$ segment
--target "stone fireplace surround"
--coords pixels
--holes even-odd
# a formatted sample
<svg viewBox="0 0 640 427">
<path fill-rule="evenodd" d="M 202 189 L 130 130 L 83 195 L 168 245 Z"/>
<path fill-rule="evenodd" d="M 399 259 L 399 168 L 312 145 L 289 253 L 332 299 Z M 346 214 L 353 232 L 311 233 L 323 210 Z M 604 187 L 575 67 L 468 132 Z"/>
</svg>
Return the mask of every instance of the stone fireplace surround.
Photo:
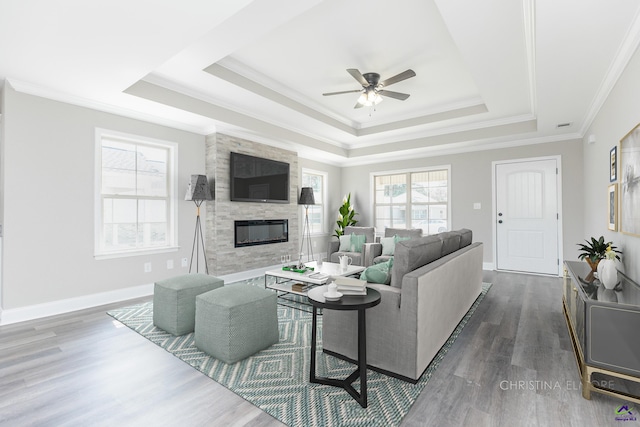
<svg viewBox="0 0 640 427">
<path fill-rule="evenodd" d="M 299 184 L 299 173 L 297 153 L 232 136 L 216 133 L 207 136 L 205 150 L 206 174 L 214 190 L 215 200 L 206 202 L 205 231 L 205 240 L 209 273 L 215 275 L 225 275 L 280 264 L 281 256 L 288 254 L 297 260 L 299 244 L 299 221 L 300 209 L 296 202 Z M 231 151 L 290 163 L 290 204 L 275 203 L 230 202 L 229 163 Z M 288 241 L 256 246 L 235 247 L 234 224 L 235 220 L 271 220 L 274 219 L 288 219 Z"/>
</svg>

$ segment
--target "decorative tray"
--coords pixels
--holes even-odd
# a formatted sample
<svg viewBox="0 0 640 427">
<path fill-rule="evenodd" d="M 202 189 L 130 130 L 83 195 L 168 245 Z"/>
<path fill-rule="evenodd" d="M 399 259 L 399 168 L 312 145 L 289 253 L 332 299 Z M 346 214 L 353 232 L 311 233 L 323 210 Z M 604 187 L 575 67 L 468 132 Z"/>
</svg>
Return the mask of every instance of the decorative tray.
<svg viewBox="0 0 640 427">
<path fill-rule="evenodd" d="M 293 265 L 289 266 L 283 266 L 282 269 L 284 271 L 290 271 L 300 273 L 305 273 L 307 272 L 314 271 L 314 267 L 306 267 L 300 268 L 299 269 L 297 265 Z"/>
</svg>

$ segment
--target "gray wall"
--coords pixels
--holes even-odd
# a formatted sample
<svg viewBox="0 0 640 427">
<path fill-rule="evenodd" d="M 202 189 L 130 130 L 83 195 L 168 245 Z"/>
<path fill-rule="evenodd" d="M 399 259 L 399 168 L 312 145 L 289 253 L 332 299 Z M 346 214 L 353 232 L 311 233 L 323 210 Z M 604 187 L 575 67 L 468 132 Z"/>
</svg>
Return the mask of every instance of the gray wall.
<svg viewBox="0 0 640 427">
<path fill-rule="evenodd" d="M 584 143 L 584 186 L 590 191 L 585 191 L 582 203 L 585 225 L 582 237 L 587 238 L 591 236 L 597 237 L 602 235 L 624 251 L 622 269 L 635 281 L 640 281 L 640 265 L 636 262 L 640 257 L 640 237 L 607 230 L 608 217 L 607 194 L 609 182 L 609 150 L 617 145 L 620 155 L 620 140 L 640 122 L 640 81 L 638 77 L 640 73 L 640 51 L 637 50 L 594 120 L 590 129 L 586 132 L 585 141 L 592 133 L 597 141 L 593 144 Z M 618 169 L 618 183 L 622 182 L 620 169 Z"/>
<path fill-rule="evenodd" d="M 4 133 L 2 178 L 3 182 L 4 222 L 2 281 L 2 305 L 5 310 L 119 290 L 150 283 L 185 271 L 179 260 L 190 255 L 195 217 L 193 203 L 183 201 L 190 173 L 205 173 L 203 136 L 21 93 L 5 86 Z M 178 252 L 101 260 L 94 260 L 94 199 L 95 131 L 97 127 L 178 143 L 178 231 L 180 248 Z M 144 273 L 144 262 L 152 262 L 152 272 Z M 165 262 L 170 259 L 174 261 L 174 269 L 168 270 Z"/>
<path fill-rule="evenodd" d="M 582 177 L 583 173 L 581 140 L 567 142 L 542 144 L 511 148 L 407 160 L 345 168 L 342 173 L 342 190 L 339 195 L 350 192 L 359 212 L 362 225 L 372 225 L 370 178 L 372 172 L 401 170 L 431 166 L 451 165 L 451 216 L 453 229 L 468 228 L 474 230 L 474 241 L 482 241 L 484 245 L 484 263 L 493 263 L 492 161 L 561 155 L 562 164 L 563 222 L 563 234 L 564 258 L 576 258 L 575 244 L 582 238 Z M 477 202 L 481 203 L 481 210 L 474 210 L 472 205 Z"/>
</svg>

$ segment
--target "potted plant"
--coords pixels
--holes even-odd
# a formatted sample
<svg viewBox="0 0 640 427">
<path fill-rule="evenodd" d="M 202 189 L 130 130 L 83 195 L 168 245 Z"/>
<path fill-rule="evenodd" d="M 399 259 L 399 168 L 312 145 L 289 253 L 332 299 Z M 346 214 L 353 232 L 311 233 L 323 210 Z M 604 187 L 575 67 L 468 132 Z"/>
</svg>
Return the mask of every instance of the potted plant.
<svg viewBox="0 0 640 427">
<path fill-rule="evenodd" d="M 338 238 L 344 234 L 344 227 L 352 225 L 356 225 L 358 221 L 353 218 L 357 215 L 354 209 L 350 202 L 350 193 L 343 198 L 343 203 L 339 209 L 338 219 L 337 219 L 336 223 L 338 227 L 335 231 L 334 235 Z"/>
<path fill-rule="evenodd" d="M 600 235 L 599 240 L 591 236 L 591 240 L 585 240 L 586 244 L 577 244 L 580 248 L 579 259 L 584 260 L 588 263 L 593 271 L 597 271 L 597 267 L 600 260 L 606 258 L 606 254 L 608 247 L 615 255 L 615 259 L 620 260 L 619 254 L 623 253 L 616 248 L 611 241 L 605 243 L 604 237 Z"/>
</svg>

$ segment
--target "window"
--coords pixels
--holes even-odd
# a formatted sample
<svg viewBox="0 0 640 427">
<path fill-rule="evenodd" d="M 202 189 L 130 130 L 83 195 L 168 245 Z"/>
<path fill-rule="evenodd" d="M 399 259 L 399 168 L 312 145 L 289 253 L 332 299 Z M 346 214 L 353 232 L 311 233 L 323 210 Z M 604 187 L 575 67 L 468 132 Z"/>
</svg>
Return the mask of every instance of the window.
<svg viewBox="0 0 640 427">
<path fill-rule="evenodd" d="M 309 218 L 310 234 L 321 234 L 325 233 L 325 215 L 324 211 L 325 201 L 325 190 L 327 179 L 327 174 L 323 172 L 314 171 L 303 169 L 302 174 L 302 187 L 309 187 L 313 188 L 315 205 L 309 206 Z M 305 210 L 304 205 L 302 208 L 302 217 L 304 221 Z"/>
<path fill-rule="evenodd" d="M 165 250 L 173 247 L 175 243 L 175 194 L 176 182 L 175 159 L 177 155 L 177 146 L 173 143 L 154 140 L 102 130 L 96 130 L 96 246 L 95 251 L 97 256 L 120 256 L 134 253 Z"/>
<path fill-rule="evenodd" d="M 374 222 L 377 230 L 383 230 L 387 227 L 402 228 L 421 228 L 424 234 L 435 234 L 450 229 L 449 213 L 449 174 L 450 170 L 448 166 L 416 171 L 406 171 L 373 175 L 374 195 Z"/>
</svg>

